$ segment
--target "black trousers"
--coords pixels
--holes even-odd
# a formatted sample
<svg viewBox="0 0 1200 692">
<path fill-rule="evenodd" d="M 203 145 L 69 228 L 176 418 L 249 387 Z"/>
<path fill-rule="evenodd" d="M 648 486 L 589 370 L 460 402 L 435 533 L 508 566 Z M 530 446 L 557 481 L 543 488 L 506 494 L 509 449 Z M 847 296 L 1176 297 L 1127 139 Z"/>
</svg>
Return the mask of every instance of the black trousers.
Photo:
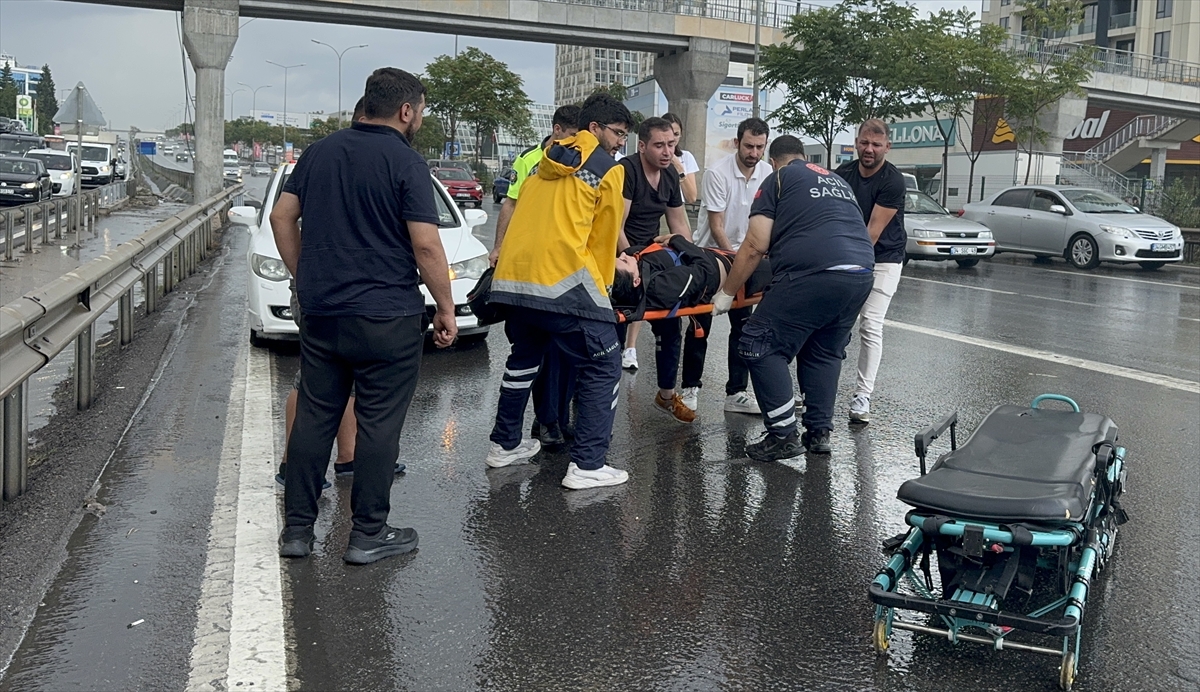
<svg viewBox="0 0 1200 692">
<path fill-rule="evenodd" d="M 667 390 L 675 388 L 679 371 L 681 346 L 683 339 L 681 329 L 683 318 L 676 318 L 651 320 L 647 322 L 655 338 L 656 383 L 660 389 Z M 620 323 L 617 329 L 620 343 L 625 344 L 629 323 Z"/>
<path fill-rule="evenodd" d="M 711 331 L 713 316 L 709 313 L 694 316 L 689 322 L 683 346 L 682 371 L 682 388 L 701 387 L 709 337 Z M 749 381 L 749 371 L 745 362 L 738 353 L 737 346 L 741 338 L 744 326 L 754 311 L 754 306 L 731 310 L 728 314 L 731 326 L 728 345 L 728 370 L 729 376 L 726 386 L 726 396 L 746 391 Z M 696 327 L 698 323 L 704 334 L 703 338 L 696 336 Z"/>
<path fill-rule="evenodd" d="M 306 315 L 301 326 L 301 379 L 293 432 L 288 443 L 285 482 L 285 527 L 314 525 L 318 511 L 317 503 L 340 421 L 353 386 L 357 391 L 355 410 L 358 427 L 355 451 L 355 470 L 351 495 L 353 531 L 372 536 L 385 526 L 390 508 L 390 493 L 401 430 L 417 383 L 423 342 L 422 315 L 397 318 L 374 318 L 358 316 L 333 317 Z"/>
</svg>

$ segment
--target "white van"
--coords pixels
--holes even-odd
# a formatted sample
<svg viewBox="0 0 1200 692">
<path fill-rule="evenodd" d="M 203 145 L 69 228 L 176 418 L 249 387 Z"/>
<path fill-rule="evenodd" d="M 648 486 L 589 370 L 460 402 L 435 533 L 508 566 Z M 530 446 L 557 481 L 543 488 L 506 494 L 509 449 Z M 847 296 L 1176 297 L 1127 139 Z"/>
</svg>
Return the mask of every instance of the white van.
<svg viewBox="0 0 1200 692">
<path fill-rule="evenodd" d="M 233 166 L 235 167 L 239 166 L 239 158 L 237 152 L 232 149 L 225 149 L 222 154 L 223 158 L 223 167 Z"/>
</svg>

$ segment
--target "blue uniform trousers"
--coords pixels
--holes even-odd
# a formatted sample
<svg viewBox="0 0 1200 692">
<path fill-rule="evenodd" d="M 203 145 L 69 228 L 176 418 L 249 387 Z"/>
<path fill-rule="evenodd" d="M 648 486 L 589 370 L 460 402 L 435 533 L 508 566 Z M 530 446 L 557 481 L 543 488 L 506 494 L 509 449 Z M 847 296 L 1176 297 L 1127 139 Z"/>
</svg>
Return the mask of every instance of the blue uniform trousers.
<svg viewBox="0 0 1200 692">
<path fill-rule="evenodd" d="M 657 384 L 660 389 L 667 390 L 674 389 L 678 378 L 683 340 L 682 324 L 683 318 L 676 317 L 667 319 L 659 319 L 647 321 L 655 338 L 655 359 Z M 618 327 L 618 334 L 621 344 L 626 342 L 627 323 L 621 323 Z"/>
<path fill-rule="evenodd" d="M 576 375 L 574 366 L 567 363 L 558 349 L 548 349 L 545 358 L 532 386 L 532 395 L 535 419 L 539 424 L 546 425 L 557 423 L 564 430 L 570 425 L 570 403 L 574 396 Z"/>
<path fill-rule="evenodd" d="M 505 331 L 512 348 L 503 374 L 495 424 L 490 439 L 506 449 L 514 448 L 522 439 L 524 413 L 529 400 L 531 387 L 548 352 L 556 349 L 564 368 L 574 369 L 576 376 L 577 417 L 574 442 L 569 451 L 571 460 L 581 469 L 594 470 L 604 466 L 615 415 L 620 377 L 620 347 L 615 324 L 544 311 L 523 308 L 511 310 L 505 324 Z"/>
<path fill-rule="evenodd" d="M 832 417 L 841 365 L 854 323 L 873 286 L 872 272 L 821 271 L 807 276 L 792 278 L 785 276 L 774 282 L 744 328 L 738 351 L 747 363 L 767 430 L 771 434 L 785 437 L 796 431 L 795 402 L 788 363 L 797 358 L 797 371 L 805 397 L 804 427 L 812 432 L 832 429 Z"/>
</svg>

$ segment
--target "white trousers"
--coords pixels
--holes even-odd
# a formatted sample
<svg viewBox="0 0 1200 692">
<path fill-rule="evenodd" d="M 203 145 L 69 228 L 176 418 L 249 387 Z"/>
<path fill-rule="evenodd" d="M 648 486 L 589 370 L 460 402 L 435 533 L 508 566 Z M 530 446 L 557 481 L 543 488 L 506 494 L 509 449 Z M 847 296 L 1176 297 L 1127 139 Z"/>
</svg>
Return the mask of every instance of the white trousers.
<svg viewBox="0 0 1200 692">
<path fill-rule="evenodd" d="M 893 295 L 897 289 L 901 274 L 902 263 L 876 263 L 874 269 L 874 281 L 872 290 L 860 313 L 859 320 L 860 347 L 855 394 L 868 397 L 872 394 L 882 355 L 882 337 L 884 320 Z"/>
</svg>

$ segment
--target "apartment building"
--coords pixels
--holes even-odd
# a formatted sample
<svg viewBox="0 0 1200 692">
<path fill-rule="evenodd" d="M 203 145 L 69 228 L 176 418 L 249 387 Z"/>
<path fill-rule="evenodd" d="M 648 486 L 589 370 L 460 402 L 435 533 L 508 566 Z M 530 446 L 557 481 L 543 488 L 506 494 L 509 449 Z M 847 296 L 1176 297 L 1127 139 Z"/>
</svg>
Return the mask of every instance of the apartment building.
<svg viewBox="0 0 1200 692">
<path fill-rule="evenodd" d="M 618 82 L 626 86 L 636 84 L 652 74 L 655 54 L 614 49 L 557 45 L 555 60 L 555 104 L 580 103 L 597 88 Z"/>
</svg>

